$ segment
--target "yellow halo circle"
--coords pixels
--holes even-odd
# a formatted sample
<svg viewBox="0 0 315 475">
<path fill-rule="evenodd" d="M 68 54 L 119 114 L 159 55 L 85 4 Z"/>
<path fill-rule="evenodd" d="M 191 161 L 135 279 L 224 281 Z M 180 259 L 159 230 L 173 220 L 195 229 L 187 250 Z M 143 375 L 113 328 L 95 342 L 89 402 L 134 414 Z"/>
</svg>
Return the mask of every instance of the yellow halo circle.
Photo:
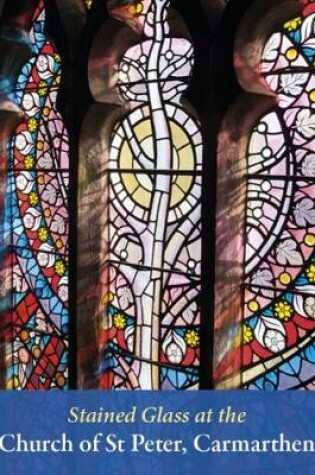
<svg viewBox="0 0 315 475">
<path fill-rule="evenodd" d="M 178 206 L 188 195 L 194 180 L 192 176 L 195 168 L 195 156 L 192 144 L 186 131 L 179 124 L 174 121 L 170 120 L 169 124 L 170 128 L 173 147 L 173 161 L 171 173 L 172 179 L 170 205 L 172 209 Z M 147 170 L 143 169 L 133 154 L 130 146 L 128 140 L 124 140 L 120 150 L 118 161 L 119 169 L 127 171 L 121 173 L 122 182 L 129 196 L 139 205 L 147 209 L 150 209 L 155 176 Z M 148 158 L 154 166 L 155 154 L 151 121 L 148 119 L 144 119 L 133 127 L 133 132 L 138 142 Z M 185 171 L 188 174 L 176 174 L 177 171 L 181 172 Z"/>
</svg>

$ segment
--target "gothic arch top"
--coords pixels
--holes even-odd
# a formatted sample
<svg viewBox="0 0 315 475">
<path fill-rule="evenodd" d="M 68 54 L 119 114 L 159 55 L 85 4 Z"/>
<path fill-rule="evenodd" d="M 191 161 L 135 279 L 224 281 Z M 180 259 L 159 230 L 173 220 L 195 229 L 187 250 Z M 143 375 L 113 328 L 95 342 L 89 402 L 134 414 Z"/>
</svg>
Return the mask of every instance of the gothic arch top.
<svg viewBox="0 0 315 475">
<path fill-rule="evenodd" d="M 314 78 L 311 67 L 314 54 L 314 4 L 308 2 L 300 15 L 281 23 L 277 13 L 274 17 L 276 22 L 271 30 L 267 28 L 268 35 L 263 36 L 259 24 L 254 34 L 242 30 L 236 46 L 236 67 L 241 83 L 247 90 L 272 94 L 274 101 L 259 100 L 265 112 L 256 111 L 256 121 L 252 112 L 247 112 L 251 128 L 246 130 L 238 128 L 232 141 L 228 127 L 221 135 L 223 146 L 221 150 L 232 154 L 233 158 L 243 165 L 238 170 L 239 184 L 237 194 L 240 205 L 240 217 L 245 216 L 246 229 L 240 226 L 238 246 L 238 261 L 234 262 L 235 272 L 239 272 L 239 291 L 235 287 L 230 295 L 240 295 L 238 307 L 234 307 L 241 321 L 241 329 L 237 332 L 237 323 L 234 319 L 235 341 L 218 366 L 217 378 L 226 371 L 234 374 L 222 384 L 239 385 L 257 389 L 297 388 L 310 386 L 315 377 L 312 357 L 314 322 L 309 306 L 313 300 L 314 289 L 311 272 L 313 267 L 315 236 L 313 174 L 308 168 L 312 160 L 315 132 L 312 127 Z M 224 322 L 218 313 L 218 327 L 230 326 L 230 339 L 232 334 L 231 323 Z M 288 2 L 288 11 L 298 6 L 297 2 Z M 238 369 L 232 369 L 232 360 Z M 249 43 L 243 43 L 245 37 Z"/>
</svg>

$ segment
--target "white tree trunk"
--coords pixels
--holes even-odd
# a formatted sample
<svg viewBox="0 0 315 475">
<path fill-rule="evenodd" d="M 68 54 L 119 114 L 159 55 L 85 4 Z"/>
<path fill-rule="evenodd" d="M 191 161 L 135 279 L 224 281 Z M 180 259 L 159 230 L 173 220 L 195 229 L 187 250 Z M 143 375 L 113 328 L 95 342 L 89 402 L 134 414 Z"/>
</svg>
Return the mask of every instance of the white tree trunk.
<svg viewBox="0 0 315 475">
<path fill-rule="evenodd" d="M 159 174 L 159 170 L 172 170 L 172 147 L 170 129 L 159 81 L 160 62 L 164 39 L 164 30 L 163 15 L 168 0 L 155 0 L 154 19 L 154 36 L 149 56 L 147 71 L 147 88 L 151 112 L 152 138 L 156 153 L 154 160 L 155 168 L 157 172 L 154 183 L 148 226 L 144 238 L 144 266 L 152 269 L 150 275 L 149 291 L 138 300 L 137 305 L 138 315 L 142 321 L 139 338 L 141 342 L 139 356 L 145 360 L 151 360 L 153 364 L 143 363 L 140 378 L 140 386 L 144 389 L 159 389 L 159 366 L 154 364 L 159 362 L 159 347 L 158 343 L 160 332 L 160 320 L 163 285 L 163 277 L 164 245 L 170 201 L 172 174 L 163 175 Z M 145 343 L 150 340 L 150 347 Z"/>
</svg>

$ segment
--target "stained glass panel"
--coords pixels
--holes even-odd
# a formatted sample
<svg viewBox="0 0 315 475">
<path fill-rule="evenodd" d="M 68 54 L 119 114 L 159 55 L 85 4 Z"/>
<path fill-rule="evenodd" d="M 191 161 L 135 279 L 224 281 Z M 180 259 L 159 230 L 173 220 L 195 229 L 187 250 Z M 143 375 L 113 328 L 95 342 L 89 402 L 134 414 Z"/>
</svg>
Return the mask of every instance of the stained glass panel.
<svg viewBox="0 0 315 475">
<path fill-rule="evenodd" d="M 8 312 L 7 319 L 9 327 L 7 342 L 7 387 L 11 389 L 40 389 L 63 388 L 67 386 L 68 358 L 68 224 L 69 220 L 67 198 L 69 184 L 68 163 L 69 150 L 68 137 L 62 118 L 57 110 L 56 102 L 61 79 L 61 60 L 54 46 L 45 34 L 45 5 L 40 1 L 35 13 L 30 34 L 32 57 L 21 69 L 11 100 L 23 111 L 24 117 L 15 130 L 7 146 L 8 166 L 5 231 L 10 250 L 8 265 L 12 281 L 12 307 Z"/>
<path fill-rule="evenodd" d="M 116 50 L 106 52 L 105 58 L 118 58 L 112 66 L 108 60 L 105 82 L 116 69 L 113 80 L 106 83 L 102 92 L 92 77 L 97 65 L 94 59 L 90 71 L 90 83 L 96 99 L 108 104 L 107 117 L 103 119 L 99 108 L 99 122 L 103 120 L 104 125 L 98 125 L 100 139 L 98 144 L 93 143 L 87 152 L 86 167 L 81 174 L 84 178 L 95 176 L 81 202 L 81 221 L 91 213 L 104 224 L 102 229 L 90 220 L 95 232 L 100 234 L 101 245 L 90 253 L 100 280 L 84 294 L 86 300 L 100 291 L 102 295 L 100 301 L 93 304 L 97 315 L 97 340 L 99 360 L 95 369 L 97 385 L 104 389 L 196 389 L 199 385 L 200 348 L 201 206 L 202 164 L 203 146 L 199 122 L 191 106 L 182 100 L 193 72 L 194 49 L 188 35 L 184 37 L 185 26 L 175 31 L 174 26 L 182 25 L 181 19 L 169 24 L 169 1 L 151 1 L 121 3 L 109 2 L 109 15 L 127 24 L 120 28 L 126 38 L 136 35 L 137 40 L 125 45 L 125 50 L 117 54 Z M 101 219 L 88 205 L 93 193 L 99 205 Z"/>
<path fill-rule="evenodd" d="M 313 161 L 314 156 L 314 122 L 315 84 L 312 70 L 315 56 L 314 41 L 315 7 L 310 3 L 300 16 L 288 21 L 265 42 L 259 68 L 260 75 L 266 86 L 276 97 L 276 105 L 263 114 L 251 129 L 246 152 L 246 202 L 244 268 L 241 302 L 243 306 L 242 321 L 237 332 L 234 327 L 235 345 L 226 355 L 217 371 L 223 373 L 232 367 L 231 360 L 238 362 L 233 371 L 240 372 L 242 387 L 250 389 L 301 389 L 310 387 L 315 379 L 314 353 L 315 323 L 314 317 L 315 273 L 315 197 Z"/>
</svg>

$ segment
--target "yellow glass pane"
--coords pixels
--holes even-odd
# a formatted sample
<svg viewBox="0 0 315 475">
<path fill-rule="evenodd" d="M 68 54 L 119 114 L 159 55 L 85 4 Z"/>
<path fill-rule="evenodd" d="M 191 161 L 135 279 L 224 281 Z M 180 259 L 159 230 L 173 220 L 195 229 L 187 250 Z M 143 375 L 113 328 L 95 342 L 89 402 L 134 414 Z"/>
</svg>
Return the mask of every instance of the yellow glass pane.
<svg viewBox="0 0 315 475">
<path fill-rule="evenodd" d="M 150 208 L 151 200 L 151 193 L 144 189 L 145 188 L 140 188 L 133 194 L 133 198 L 135 202 L 141 206 L 146 208 L 148 209 Z"/>
<path fill-rule="evenodd" d="M 85 2 L 85 4 L 88 10 L 89 9 L 93 6 L 92 5 L 94 0 L 84 0 Z"/>
<path fill-rule="evenodd" d="M 139 187 L 139 183 L 136 178 L 135 175 L 133 175 L 129 173 L 130 174 L 122 174 L 122 180 L 129 195 L 133 195 L 133 194 L 138 187 Z"/>
<path fill-rule="evenodd" d="M 183 129 L 177 124 L 172 121 L 171 124 L 171 130 L 172 138 L 174 145 L 176 149 L 179 149 L 189 144 L 189 139 L 184 129 Z"/>
<path fill-rule="evenodd" d="M 178 152 L 179 165 L 179 169 L 188 171 L 189 170 L 193 171 L 195 167 L 195 161 L 194 152 L 190 144 L 188 144 L 188 145 Z"/>
</svg>

